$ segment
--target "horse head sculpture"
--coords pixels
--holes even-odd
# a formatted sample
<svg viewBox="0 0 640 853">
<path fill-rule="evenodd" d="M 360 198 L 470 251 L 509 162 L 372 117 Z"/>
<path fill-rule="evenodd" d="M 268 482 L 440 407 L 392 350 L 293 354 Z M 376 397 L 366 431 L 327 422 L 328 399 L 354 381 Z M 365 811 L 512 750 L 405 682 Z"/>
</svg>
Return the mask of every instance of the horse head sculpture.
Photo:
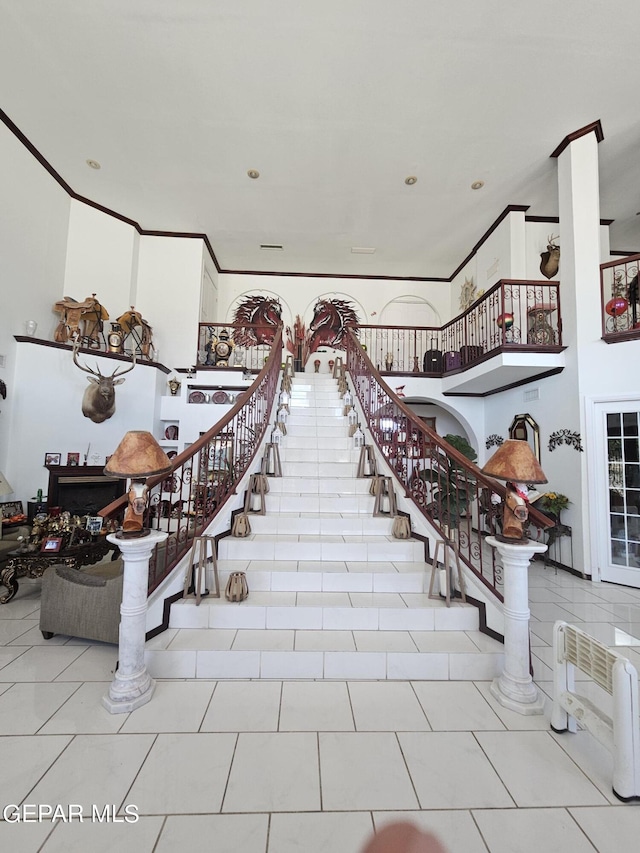
<svg viewBox="0 0 640 853">
<path fill-rule="evenodd" d="M 313 319 L 309 327 L 310 336 L 309 347 L 309 352 L 317 351 L 322 345 L 342 349 L 342 343 L 349 325 L 358 325 L 358 316 L 352 304 L 344 300 L 338 299 L 327 299 L 321 298 L 316 302 Z"/>
<path fill-rule="evenodd" d="M 243 328 L 237 329 L 234 334 L 234 343 L 238 346 L 252 347 L 262 344 L 272 344 L 275 338 L 276 331 L 281 323 L 282 307 L 278 299 L 258 294 L 245 298 L 236 308 L 233 317 L 233 323 L 246 324 Z"/>
</svg>

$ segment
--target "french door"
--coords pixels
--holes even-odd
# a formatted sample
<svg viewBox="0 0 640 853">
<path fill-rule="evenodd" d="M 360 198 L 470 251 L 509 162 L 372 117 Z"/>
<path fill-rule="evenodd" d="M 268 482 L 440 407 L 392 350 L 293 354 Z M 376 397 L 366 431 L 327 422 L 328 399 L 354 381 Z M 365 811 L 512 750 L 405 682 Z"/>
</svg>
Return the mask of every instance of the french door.
<svg viewBox="0 0 640 853">
<path fill-rule="evenodd" d="M 601 580 L 640 588 L 640 400 L 622 402 L 616 401 L 596 404 L 596 435 L 599 505 L 605 511 L 596 513 L 599 519 L 598 540 L 600 574 Z"/>
</svg>

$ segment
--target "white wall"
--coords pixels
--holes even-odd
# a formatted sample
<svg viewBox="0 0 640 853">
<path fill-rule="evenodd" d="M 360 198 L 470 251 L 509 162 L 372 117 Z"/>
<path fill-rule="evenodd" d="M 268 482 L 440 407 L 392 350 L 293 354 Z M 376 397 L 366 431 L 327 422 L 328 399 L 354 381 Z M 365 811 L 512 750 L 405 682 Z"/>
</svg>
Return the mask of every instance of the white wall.
<svg viewBox="0 0 640 853">
<path fill-rule="evenodd" d="M 62 290 L 70 205 L 69 196 L 4 125 L 0 123 L 0 185 L 2 189 L 2 223 L 0 230 L 0 354 L 4 358 L 4 366 L 0 365 L 0 379 L 8 386 L 7 400 L 0 399 L 0 470 L 4 471 L 13 487 L 18 489 L 18 481 L 8 476 L 8 457 L 14 455 L 15 448 L 10 436 L 9 422 L 16 397 L 21 391 L 16 373 L 16 344 L 13 335 L 25 335 L 25 320 L 32 319 L 38 323 L 37 335 L 49 339 L 57 321 L 51 309 Z"/>
<path fill-rule="evenodd" d="M 191 366 L 196 363 L 204 245 L 202 239 L 148 236 L 140 236 L 136 307 L 153 328 L 153 341 L 159 352 L 158 360 L 170 368 Z"/>
<path fill-rule="evenodd" d="M 16 490 L 16 498 L 26 502 L 41 488 L 46 495 L 48 484 L 48 472 L 44 465 L 45 452 L 61 452 L 64 465 L 67 452 L 79 452 L 82 460 L 90 445 L 88 464 L 100 465 L 105 463 L 105 457 L 113 452 L 126 432 L 132 429 L 148 430 L 158 436 L 160 427 L 157 401 L 166 384 L 166 374 L 154 367 L 140 363 L 125 378 L 125 382 L 116 388 L 116 410 L 112 418 L 98 425 L 82 415 L 81 402 L 87 383 L 87 375 L 74 365 L 70 348 L 54 348 L 30 342 L 22 342 L 17 345 L 15 401 L 11 411 L 11 450 L 4 472 Z M 94 368 L 97 363 L 103 374 L 112 374 L 114 370 L 126 367 L 126 362 L 102 356 L 82 354 L 79 360 Z"/>
<path fill-rule="evenodd" d="M 128 310 L 135 301 L 135 281 L 139 235 L 134 227 L 102 212 L 85 203 L 73 200 L 71 204 L 64 287 L 64 294 L 80 301 L 94 293 L 109 313 L 110 320 L 114 320 Z M 107 324 L 105 331 L 110 330 Z"/>
</svg>

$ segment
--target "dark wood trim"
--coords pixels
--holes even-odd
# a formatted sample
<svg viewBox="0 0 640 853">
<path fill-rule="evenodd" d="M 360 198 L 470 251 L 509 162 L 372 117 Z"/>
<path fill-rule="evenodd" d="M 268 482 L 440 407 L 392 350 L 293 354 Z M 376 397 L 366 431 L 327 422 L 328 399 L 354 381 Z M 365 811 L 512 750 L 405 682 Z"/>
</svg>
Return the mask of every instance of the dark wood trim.
<svg viewBox="0 0 640 853">
<path fill-rule="evenodd" d="M 26 336 L 17 335 L 13 337 L 17 342 L 35 344 L 40 346 L 67 350 L 71 351 L 73 347 L 69 344 L 52 341 Z M 132 358 L 129 356 L 84 347 L 80 347 L 78 351 L 80 353 L 92 356 L 98 356 L 109 359 L 117 360 L 130 363 Z M 171 370 L 161 363 L 145 359 L 136 359 L 136 366 L 148 366 L 153 367 L 167 374 L 171 373 Z"/>
<path fill-rule="evenodd" d="M 529 209 L 529 205 L 508 205 L 479 240 L 468 255 L 449 277 L 448 281 L 451 282 L 478 251 L 483 244 L 496 229 L 510 212 L 525 212 Z"/>
<path fill-rule="evenodd" d="M 560 218 L 556 216 L 525 216 L 525 222 L 546 222 L 550 223 L 559 224 Z M 600 219 L 600 225 L 605 226 L 609 226 L 616 221 L 613 219 Z"/>
<path fill-rule="evenodd" d="M 443 392 L 443 396 L 462 397 L 487 397 L 517 387 L 541 380 L 560 373 L 564 370 L 564 367 L 557 367 L 541 373 L 534 376 L 505 385 L 493 390 L 482 393 L 459 392 L 451 391 Z"/>
<path fill-rule="evenodd" d="M 174 602 L 183 598 L 183 590 L 182 590 L 164 599 L 163 606 L 163 613 L 162 622 L 157 626 L 146 633 L 145 638 L 147 642 L 165 631 L 169 628 L 169 624 L 171 607 Z"/>
<path fill-rule="evenodd" d="M 328 278 L 326 279 L 372 280 L 405 281 L 436 282 L 448 283 L 452 280 L 451 277 L 434 277 L 404 276 L 361 274 L 324 273 L 302 272 L 268 271 L 223 269 L 219 272 L 223 274 L 287 277 Z"/>
<path fill-rule="evenodd" d="M 556 158 L 574 141 L 594 131 L 598 144 L 605 138 L 600 120 L 598 119 L 566 136 L 551 154 L 550 158 Z"/>
<path fill-rule="evenodd" d="M 627 257 L 632 256 L 638 254 L 638 250 L 629 251 L 619 250 L 610 250 L 609 254 L 623 257 Z"/>
<path fill-rule="evenodd" d="M 640 329 L 630 329 L 622 332 L 603 334 L 601 339 L 608 344 L 613 344 L 640 339 Z"/>
</svg>

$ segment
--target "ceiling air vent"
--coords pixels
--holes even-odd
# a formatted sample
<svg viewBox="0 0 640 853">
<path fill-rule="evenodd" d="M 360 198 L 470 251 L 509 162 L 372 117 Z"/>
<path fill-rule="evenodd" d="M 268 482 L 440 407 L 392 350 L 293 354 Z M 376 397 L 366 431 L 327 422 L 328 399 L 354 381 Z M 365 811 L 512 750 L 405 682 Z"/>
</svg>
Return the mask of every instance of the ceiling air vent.
<svg viewBox="0 0 640 853">
<path fill-rule="evenodd" d="M 539 400 L 540 398 L 539 388 L 537 386 L 536 388 L 525 390 L 523 394 L 523 401 L 528 402 Z"/>
<path fill-rule="evenodd" d="M 260 244 L 260 250 L 279 251 L 283 251 L 283 244 Z"/>
<path fill-rule="evenodd" d="M 376 249 L 372 247 L 351 247 L 351 253 L 356 254 L 375 254 Z"/>
</svg>

